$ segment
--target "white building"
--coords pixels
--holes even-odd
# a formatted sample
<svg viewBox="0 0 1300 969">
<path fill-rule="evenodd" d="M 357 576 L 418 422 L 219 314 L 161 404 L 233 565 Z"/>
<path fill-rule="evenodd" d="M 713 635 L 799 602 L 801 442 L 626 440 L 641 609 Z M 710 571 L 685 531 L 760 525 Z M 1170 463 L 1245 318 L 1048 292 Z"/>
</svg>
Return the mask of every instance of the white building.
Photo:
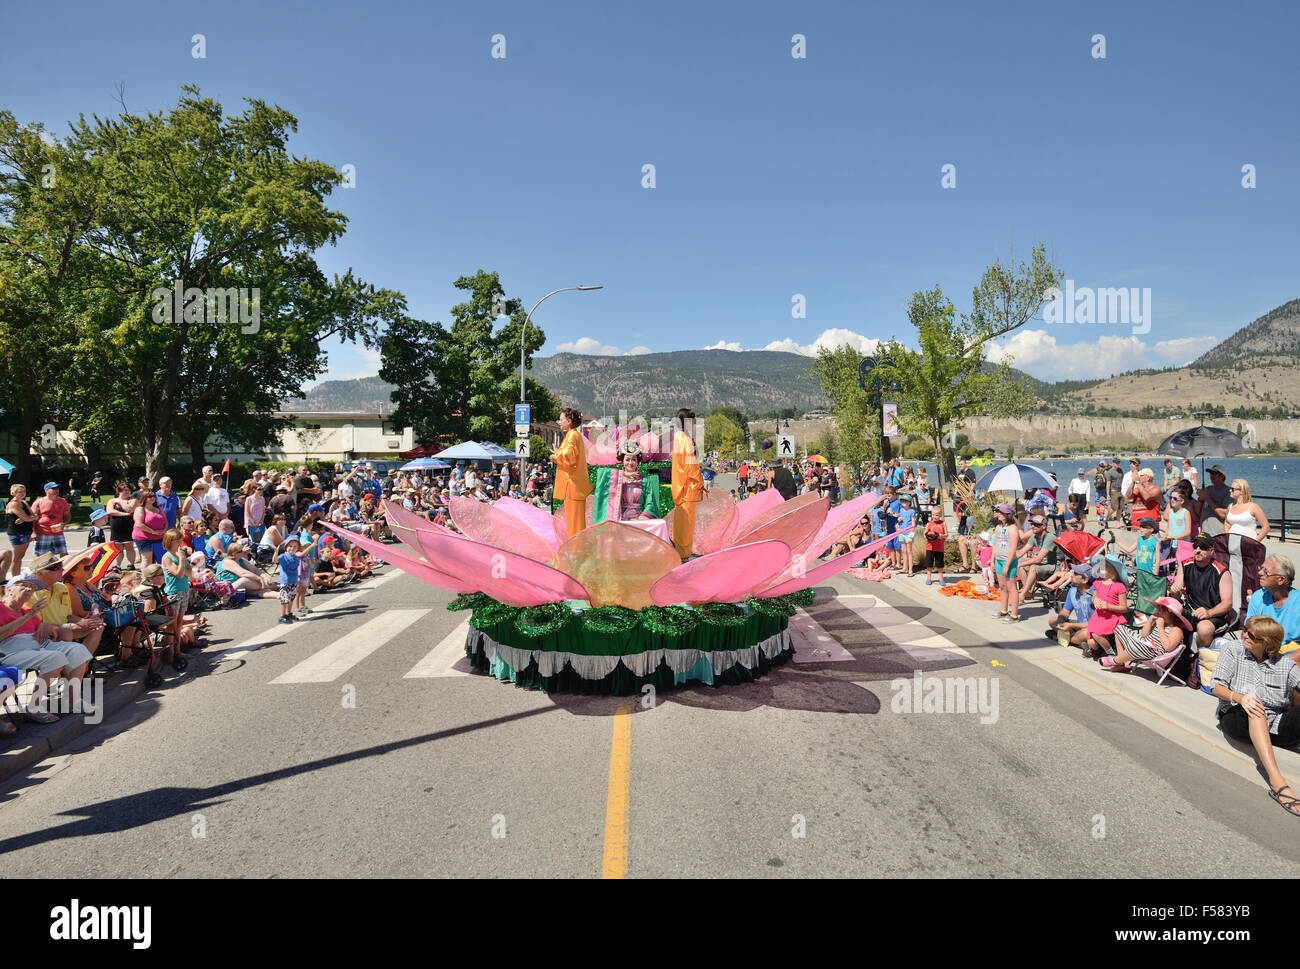
<svg viewBox="0 0 1300 969">
<path fill-rule="evenodd" d="M 295 424 L 282 432 L 278 443 L 265 452 L 246 452 L 234 449 L 216 436 L 209 442 L 207 452 L 240 461 L 270 460 L 279 462 L 342 461 L 357 459 L 376 459 L 399 460 L 399 452 L 412 449 L 415 445 L 412 427 L 394 428 L 385 414 L 329 411 L 325 412 L 276 412 L 275 416 L 290 418 Z"/>
</svg>

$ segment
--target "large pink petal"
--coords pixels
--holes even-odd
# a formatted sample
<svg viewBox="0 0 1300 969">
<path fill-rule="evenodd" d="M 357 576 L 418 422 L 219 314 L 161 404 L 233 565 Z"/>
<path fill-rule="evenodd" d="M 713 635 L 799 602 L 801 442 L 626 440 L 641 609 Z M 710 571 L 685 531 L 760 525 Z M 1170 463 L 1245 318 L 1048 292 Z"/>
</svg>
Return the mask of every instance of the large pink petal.
<svg viewBox="0 0 1300 969">
<path fill-rule="evenodd" d="M 549 513 L 541 508 L 524 501 L 503 495 L 494 504 L 495 508 L 522 521 L 550 546 L 552 553 L 561 543 L 555 531 L 553 518 Z"/>
<path fill-rule="evenodd" d="M 548 562 L 556 550 L 520 519 L 496 509 L 493 504 L 462 496 L 453 496 L 450 502 L 451 519 L 465 536 L 479 543 L 509 550 L 539 562 Z"/>
<path fill-rule="evenodd" d="M 424 558 L 424 552 L 416 537 L 418 531 L 433 529 L 448 531 L 443 525 L 435 524 L 395 502 L 385 502 L 383 506 L 384 515 L 390 529 L 395 537 L 418 558 Z"/>
<path fill-rule="evenodd" d="M 738 505 L 729 493 L 721 489 L 710 489 L 697 504 L 695 531 L 692 550 L 696 555 L 704 555 L 719 549 L 723 538 L 734 521 Z M 670 535 L 675 525 L 675 520 L 678 510 L 676 506 L 665 517 Z"/>
<path fill-rule="evenodd" d="M 614 604 L 636 609 L 651 605 L 650 590 L 653 584 L 681 563 L 672 545 L 647 532 L 618 522 L 607 521 L 586 529 L 566 541 L 556 553 L 553 562 L 556 567 L 582 584 L 587 591 L 593 607 Z"/>
<path fill-rule="evenodd" d="M 445 529 L 419 530 L 416 534 L 428 560 L 455 572 L 483 592 L 506 604 L 524 607 L 568 599 L 589 599 L 587 591 L 581 584 L 562 572 L 518 554 L 455 536 Z"/>
<path fill-rule="evenodd" d="M 834 543 L 848 535 L 860 518 L 882 499 L 873 493 L 853 499 L 838 506 L 830 511 L 825 522 L 815 535 L 802 546 L 792 552 L 791 560 L 782 572 L 764 584 L 754 587 L 759 589 L 777 586 L 803 574 L 810 565 L 815 566 L 816 560 Z"/>
<path fill-rule="evenodd" d="M 887 542 L 902 532 L 895 532 L 894 534 L 877 540 L 830 560 L 807 572 L 801 578 L 795 578 L 755 594 L 757 598 L 767 598 L 794 593 L 813 586 L 834 576 L 858 564 L 879 549 L 884 547 Z"/>
<path fill-rule="evenodd" d="M 466 593 L 480 591 L 478 587 L 463 579 L 435 568 L 422 558 L 414 557 L 382 543 L 339 527 L 331 523 L 323 522 L 324 526 L 354 544 L 369 552 L 374 556 L 416 577 L 427 584 L 456 593 Z"/>
<path fill-rule="evenodd" d="M 829 511 L 825 521 L 816 534 L 803 548 L 796 548 L 792 554 L 796 556 L 803 555 L 807 561 L 815 560 L 836 542 L 845 537 L 851 532 L 861 518 L 865 516 L 882 500 L 882 496 L 871 492 L 834 507 Z"/>
<path fill-rule="evenodd" d="M 777 490 L 770 487 L 746 498 L 735 504 L 735 515 L 720 541 L 721 547 L 727 547 L 733 544 L 740 531 L 761 514 L 782 504 L 784 500 Z"/>
<path fill-rule="evenodd" d="M 744 599 L 749 591 L 781 572 L 789 563 L 790 547 L 779 541 L 766 541 L 717 551 L 683 563 L 653 584 L 650 590 L 650 598 L 654 604 L 663 606 L 686 602 L 733 602 Z"/>
<path fill-rule="evenodd" d="M 731 541 L 731 546 L 771 539 L 783 541 L 793 549 L 802 548 L 813 538 L 826 519 L 829 506 L 829 497 L 819 497 L 816 492 L 807 492 L 762 513 L 746 525 Z"/>
</svg>

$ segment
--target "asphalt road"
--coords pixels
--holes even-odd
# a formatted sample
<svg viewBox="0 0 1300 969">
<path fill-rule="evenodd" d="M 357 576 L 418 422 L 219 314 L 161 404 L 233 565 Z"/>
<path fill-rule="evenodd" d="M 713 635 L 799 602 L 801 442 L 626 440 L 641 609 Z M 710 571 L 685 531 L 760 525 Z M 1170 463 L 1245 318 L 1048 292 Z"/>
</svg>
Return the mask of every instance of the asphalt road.
<svg viewBox="0 0 1300 969">
<path fill-rule="evenodd" d="M 216 636 L 189 668 L 88 734 L 81 747 L 53 757 L 0 792 L 0 849 L 10 876 L 599 876 L 625 850 L 627 876 L 1219 876 L 1300 876 L 1300 828 L 1256 786 L 1203 760 L 1025 663 L 991 664 L 1008 654 L 892 592 L 844 578 L 822 588 L 802 624 L 801 659 L 748 686 L 715 689 L 701 686 L 661 693 L 652 709 L 610 697 L 547 696 L 466 672 L 461 614 L 445 611 L 447 596 L 389 568 L 363 586 L 309 599 L 315 617 L 291 627 L 277 627 L 272 599 L 212 615 Z M 892 682 L 919 670 L 930 676 L 984 679 L 987 700 L 997 679 L 996 722 L 987 713 L 897 713 Z M 626 819 L 607 818 L 612 750 L 622 722 L 629 727 Z"/>
</svg>

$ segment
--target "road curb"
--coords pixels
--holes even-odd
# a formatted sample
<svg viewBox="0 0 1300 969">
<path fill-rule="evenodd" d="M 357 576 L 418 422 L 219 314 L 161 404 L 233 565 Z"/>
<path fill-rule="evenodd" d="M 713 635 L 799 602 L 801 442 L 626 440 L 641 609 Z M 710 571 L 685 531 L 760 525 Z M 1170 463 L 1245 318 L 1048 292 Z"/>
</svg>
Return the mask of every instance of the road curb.
<svg viewBox="0 0 1300 969">
<path fill-rule="evenodd" d="M 0 753 L 0 784 L 4 783 L 85 734 L 102 726 L 111 716 L 131 703 L 146 690 L 145 667 L 131 668 L 121 675 L 115 674 L 105 682 L 103 715 L 98 723 L 88 723 L 81 714 L 63 714 L 57 723 L 45 725 L 25 723 L 19 725 L 19 733 L 11 739 L 12 746 Z"/>
</svg>

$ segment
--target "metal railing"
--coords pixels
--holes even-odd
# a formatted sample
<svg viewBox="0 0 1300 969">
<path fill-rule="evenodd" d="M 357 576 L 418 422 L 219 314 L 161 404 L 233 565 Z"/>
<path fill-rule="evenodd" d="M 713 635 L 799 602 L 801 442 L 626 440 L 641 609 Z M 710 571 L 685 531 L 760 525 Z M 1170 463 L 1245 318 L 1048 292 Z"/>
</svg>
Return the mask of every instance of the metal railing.
<svg viewBox="0 0 1300 969">
<path fill-rule="evenodd" d="M 1300 500 L 1295 497 L 1288 498 L 1283 496 L 1252 495 L 1252 499 L 1259 505 L 1269 520 L 1271 538 L 1276 533 L 1277 540 L 1285 542 L 1292 540 L 1300 541 L 1300 517 L 1287 517 L 1287 501 L 1291 502 L 1294 511 L 1300 504 Z M 1270 506 L 1264 503 L 1266 502 L 1278 504 Z M 1274 514 L 1275 509 L 1278 513 Z"/>
</svg>

